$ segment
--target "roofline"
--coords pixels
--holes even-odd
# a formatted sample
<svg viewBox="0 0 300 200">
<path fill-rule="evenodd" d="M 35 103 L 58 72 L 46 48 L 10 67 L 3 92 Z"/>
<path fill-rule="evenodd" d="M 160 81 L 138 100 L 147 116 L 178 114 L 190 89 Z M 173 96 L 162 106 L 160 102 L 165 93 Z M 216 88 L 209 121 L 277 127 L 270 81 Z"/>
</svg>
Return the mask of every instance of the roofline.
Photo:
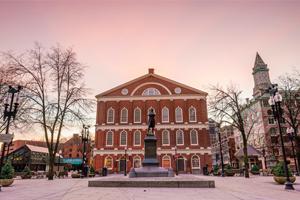
<svg viewBox="0 0 300 200">
<path fill-rule="evenodd" d="M 159 75 L 158 74 L 150 73 L 144 75 L 127 82 L 124 83 L 111 89 L 110 89 L 95 96 L 97 99 L 113 91 L 124 87 L 132 83 L 140 80 L 151 76 L 155 77 L 159 79 L 162 79 L 168 82 L 170 82 L 174 84 L 179 85 L 185 88 L 189 89 L 193 91 L 201 94 L 207 97 L 208 93 L 203 91 L 189 86 L 173 80 Z"/>
</svg>

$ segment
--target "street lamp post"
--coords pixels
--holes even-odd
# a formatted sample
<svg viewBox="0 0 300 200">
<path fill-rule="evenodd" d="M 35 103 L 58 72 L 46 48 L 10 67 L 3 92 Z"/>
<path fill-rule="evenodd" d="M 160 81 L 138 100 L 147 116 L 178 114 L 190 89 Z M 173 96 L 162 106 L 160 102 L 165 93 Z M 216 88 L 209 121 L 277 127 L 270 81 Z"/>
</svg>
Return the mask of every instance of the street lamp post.
<svg viewBox="0 0 300 200">
<path fill-rule="evenodd" d="M 175 174 L 178 175 L 178 162 L 177 157 L 178 159 L 177 154 L 177 144 L 174 149 L 175 149 L 175 157 L 174 155 L 175 159 L 175 163 L 177 163 L 175 165 L 176 169 L 175 170 Z"/>
<path fill-rule="evenodd" d="M 284 166 L 286 178 L 285 189 L 292 190 L 294 190 L 293 184 L 291 182 L 289 176 L 287 160 L 286 155 L 283 138 L 281 123 L 282 119 L 283 112 L 281 107 L 282 97 L 279 93 L 278 90 L 278 85 L 273 83 L 269 89 L 270 94 L 270 98 L 268 103 L 270 104 L 273 112 L 273 114 L 276 119 L 278 125 L 281 142 L 281 146 L 283 155 L 284 162 Z"/>
<path fill-rule="evenodd" d="M 87 177 L 86 162 L 87 164 L 86 151 L 86 143 L 88 143 L 89 139 L 89 130 L 90 126 L 88 125 L 83 125 L 83 129 L 81 133 L 83 146 L 83 150 L 82 165 L 82 175 L 83 177 Z"/>
<path fill-rule="evenodd" d="M 292 147 L 292 149 L 294 160 L 296 171 L 296 176 L 299 176 L 299 172 L 296 158 L 295 153 L 294 145 L 293 141 L 295 138 L 295 133 L 293 128 L 291 127 L 287 129 L 287 133 L 290 141 L 291 141 Z"/>
<path fill-rule="evenodd" d="M 125 168 L 124 171 L 124 176 L 127 176 L 127 147 L 125 147 L 124 150 L 125 163 L 123 164 L 125 165 L 124 168 Z"/>
<path fill-rule="evenodd" d="M 9 134 L 9 130 L 11 119 L 15 119 L 18 110 L 19 102 L 19 93 L 22 88 L 23 87 L 19 86 L 16 88 L 11 87 L 13 86 L 9 86 L 8 93 L 4 106 L 4 121 L 7 120 L 6 130 L 5 134 Z M 1 155 L 0 164 L 0 172 L 1 172 L 5 154 L 5 148 L 6 144 L 7 143 L 3 142 Z M 15 95 L 17 95 L 16 98 L 15 100 Z M 10 99 L 10 103 L 9 101 Z"/>
<path fill-rule="evenodd" d="M 216 127 L 216 132 L 218 133 L 219 145 L 221 160 L 221 167 L 222 171 L 221 172 L 221 176 L 223 177 L 225 176 L 224 172 L 224 168 L 223 153 L 221 140 L 221 136 L 219 127 Z"/>
<path fill-rule="evenodd" d="M 264 147 L 262 150 L 262 153 L 264 160 L 265 169 L 267 169 L 267 165 L 266 156 L 266 152 Z"/>
</svg>

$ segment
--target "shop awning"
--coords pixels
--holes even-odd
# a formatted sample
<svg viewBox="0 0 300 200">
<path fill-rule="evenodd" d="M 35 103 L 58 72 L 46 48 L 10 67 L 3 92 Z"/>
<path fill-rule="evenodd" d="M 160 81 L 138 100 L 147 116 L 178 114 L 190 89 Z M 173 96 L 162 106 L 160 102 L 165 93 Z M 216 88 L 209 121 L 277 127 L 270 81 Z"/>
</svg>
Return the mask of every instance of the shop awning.
<svg viewBox="0 0 300 200">
<path fill-rule="evenodd" d="M 81 165 L 82 163 L 82 159 L 80 158 L 64 158 L 63 161 L 63 163 L 75 165 Z"/>
</svg>

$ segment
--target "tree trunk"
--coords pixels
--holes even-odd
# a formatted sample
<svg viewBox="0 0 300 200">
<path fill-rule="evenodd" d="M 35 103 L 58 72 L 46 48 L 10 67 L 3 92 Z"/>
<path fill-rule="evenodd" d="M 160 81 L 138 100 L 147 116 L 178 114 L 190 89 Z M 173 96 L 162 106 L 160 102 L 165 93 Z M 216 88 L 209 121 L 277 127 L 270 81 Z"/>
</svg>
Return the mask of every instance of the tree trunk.
<svg viewBox="0 0 300 200">
<path fill-rule="evenodd" d="M 244 160 L 245 174 L 244 173 L 245 177 L 245 178 L 249 178 L 249 166 L 248 157 L 247 146 L 247 142 L 243 142 L 243 148 L 244 158 L 243 156 Z"/>
<path fill-rule="evenodd" d="M 54 174 L 54 158 L 56 158 L 52 155 L 50 155 L 49 158 L 49 167 L 48 176 L 48 180 L 53 180 Z"/>
</svg>

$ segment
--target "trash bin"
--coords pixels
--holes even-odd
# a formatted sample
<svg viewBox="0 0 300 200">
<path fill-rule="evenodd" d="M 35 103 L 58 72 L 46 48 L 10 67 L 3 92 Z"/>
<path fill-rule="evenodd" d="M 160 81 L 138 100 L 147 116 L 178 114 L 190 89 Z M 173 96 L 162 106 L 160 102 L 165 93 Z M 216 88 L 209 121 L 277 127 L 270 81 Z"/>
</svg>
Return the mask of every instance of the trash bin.
<svg viewBox="0 0 300 200">
<path fill-rule="evenodd" d="M 107 168 L 105 167 L 103 168 L 102 169 L 102 176 L 107 176 Z"/>
</svg>

